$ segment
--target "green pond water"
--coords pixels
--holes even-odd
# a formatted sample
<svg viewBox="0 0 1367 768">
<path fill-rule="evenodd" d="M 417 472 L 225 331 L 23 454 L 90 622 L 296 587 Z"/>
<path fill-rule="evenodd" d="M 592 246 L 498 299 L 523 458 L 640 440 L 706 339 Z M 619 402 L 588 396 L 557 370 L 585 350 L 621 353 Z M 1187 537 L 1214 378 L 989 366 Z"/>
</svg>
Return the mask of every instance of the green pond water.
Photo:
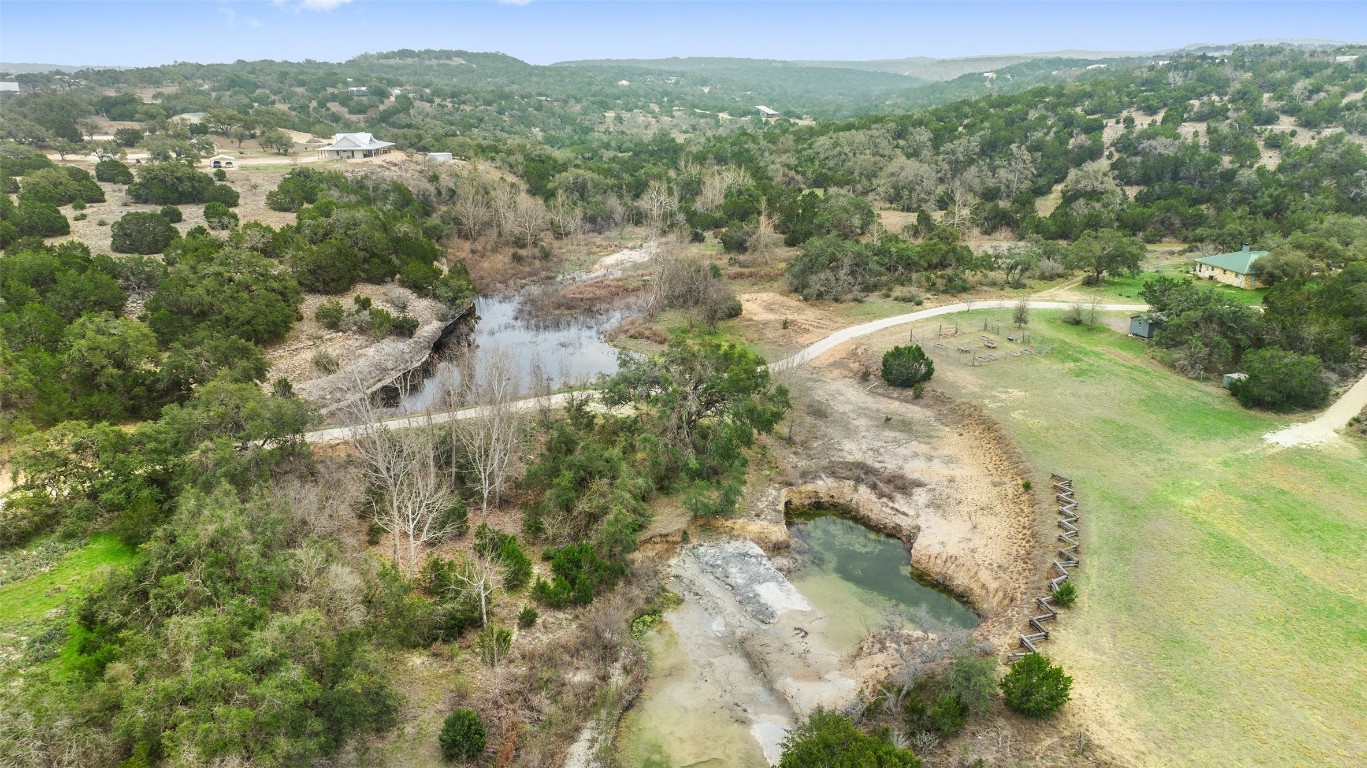
<svg viewBox="0 0 1367 768">
<path fill-rule="evenodd" d="M 899 540 L 867 529 L 858 523 L 829 510 L 811 510 L 792 520 L 789 528 L 795 540 L 794 550 L 803 564 L 790 580 L 826 618 L 824 632 L 843 648 L 853 648 L 864 636 L 881 625 L 889 614 L 902 615 L 915 629 L 935 633 L 951 628 L 973 628 L 981 620 L 957 599 L 913 578 L 908 551 Z"/>
<path fill-rule="evenodd" d="M 790 580 L 823 617 L 809 625 L 809 630 L 843 653 L 851 652 L 868 633 L 879 628 L 890 613 L 916 629 L 936 633 L 948 627 L 973 628 L 980 619 L 956 599 L 913 579 L 908 551 L 899 540 L 869 530 L 831 510 L 807 510 L 798 517 L 790 516 L 790 529 L 795 540 L 793 553 L 802 563 Z M 619 725 L 616 743 L 619 763 L 630 768 L 699 768 L 717 766 L 732 768 L 760 768 L 768 765 L 749 724 L 734 718 L 725 701 L 719 699 L 708 679 L 722 670 L 700 670 L 699 659 L 727 652 L 719 646 L 712 648 L 710 638 L 692 638 L 702 646 L 689 653 L 666 621 L 645 637 L 652 673 L 639 700 Z M 685 604 L 670 614 L 668 618 L 688 624 L 700 621 Z"/>
</svg>

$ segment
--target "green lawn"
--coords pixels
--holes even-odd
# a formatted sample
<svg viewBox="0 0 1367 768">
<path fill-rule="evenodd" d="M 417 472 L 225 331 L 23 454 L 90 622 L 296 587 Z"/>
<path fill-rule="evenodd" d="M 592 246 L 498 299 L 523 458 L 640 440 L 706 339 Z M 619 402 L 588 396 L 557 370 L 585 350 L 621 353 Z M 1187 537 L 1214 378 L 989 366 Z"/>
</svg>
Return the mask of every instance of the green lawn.
<svg viewBox="0 0 1367 768">
<path fill-rule="evenodd" d="M 1140 294 L 1144 281 L 1159 275 L 1182 278 L 1190 276 L 1186 263 L 1179 265 L 1167 265 L 1155 270 L 1147 270 L 1136 275 L 1125 277 L 1107 277 L 1105 283 L 1096 290 L 1102 299 L 1103 303 L 1142 302 Z M 1246 290 L 1212 281 L 1202 280 L 1200 284 L 1206 286 L 1232 301 L 1243 304 L 1256 305 L 1260 304 L 1267 289 Z M 1079 287 L 1079 292 L 1088 292 L 1094 289 Z"/>
<path fill-rule="evenodd" d="M 1343 766 L 1367 764 L 1367 534 L 1367 445 L 1277 450 L 1266 447 L 1260 435 L 1291 420 L 1242 410 L 1223 390 L 1177 377 L 1148 360 L 1142 343 L 1104 328 L 1072 328 L 1037 310 L 1031 327 L 1038 339 L 1058 344 L 1051 356 L 969 368 L 945 361 L 935 383 L 955 395 L 983 403 L 1018 441 L 1043 481 L 1050 470 L 1073 477 L 1080 506 L 1083 545 L 1079 604 L 1062 617 L 1047 650 L 1074 674 L 1084 701 L 1105 702 L 1113 717 L 1140 734 L 1142 764 L 1184 766 Z M 973 313 L 1006 319 L 1007 312 Z"/>
<path fill-rule="evenodd" d="M 122 564 L 131 560 L 134 552 L 122 544 L 115 536 L 99 535 L 91 538 L 86 545 L 66 553 L 51 569 L 0 586 L 0 632 L 27 634 L 40 624 L 47 612 L 62 605 L 67 599 L 81 594 L 94 575 L 104 567 Z"/>
</svg>

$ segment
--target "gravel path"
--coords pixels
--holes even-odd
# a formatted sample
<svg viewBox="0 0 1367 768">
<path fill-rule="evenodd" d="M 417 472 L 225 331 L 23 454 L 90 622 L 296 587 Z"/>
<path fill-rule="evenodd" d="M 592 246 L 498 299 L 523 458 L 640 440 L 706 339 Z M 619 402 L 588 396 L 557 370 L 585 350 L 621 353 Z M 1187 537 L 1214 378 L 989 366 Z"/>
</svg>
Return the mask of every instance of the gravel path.
<svg viewBox="0 0 1367 768">
<path fill-rule="evenodd" d="M 1355 416 L 1367 407 L 1367 373 L 1359 381 L 1316 417 L 1308 422 L 1303 422 L 1263 436 L 1265 441 L 1283 447 L 1318 445 L 1337 439 L 1337 431 L 1346 425 Z"/>
</svg>

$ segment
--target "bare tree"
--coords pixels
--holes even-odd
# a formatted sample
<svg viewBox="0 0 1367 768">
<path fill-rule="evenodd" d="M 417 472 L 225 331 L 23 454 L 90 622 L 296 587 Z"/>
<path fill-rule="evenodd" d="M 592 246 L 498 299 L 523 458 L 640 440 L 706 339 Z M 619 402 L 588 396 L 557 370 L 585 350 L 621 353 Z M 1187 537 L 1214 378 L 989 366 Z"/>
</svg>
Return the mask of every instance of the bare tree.
<svg viewBox="0 0 1367 768">
<path fill-rule="evenodd" d="M 754 236 L 750 242 L 748 251 L 756 260 L 766 264 L 770 262 L 774 251 L 780 241 L 767 212 L 767 198 L 761 200 L 761 208 Z"/>
<path fill-rule="evenodd" d="M 493 219 L 493 211 L 488 193 L 483 184 L 473 174 L 460 177 L 454 189 L 455 195 L 451 207 L 458 224 L 458 231 L 463 232 L 467 240 L 473 242 L 486 231 Z"/>
<path fill-rule="evenodd" d="M 526 247 L 534 247 L 539 243 L 547 227 L 547 214 L 546 207 L 542 201 L 525 193 L 519 193 L 515 199 L 508 221 L 518 243 Z"/>
<path fill-rule="evenodd" d="M 581 209 L 570 201 L 563 191 L 558 191 L 551 204 L 547 207 L 546 211 L 552 233 L 556 238 L 571 238 L 583 234 L 584 228 L 584 216 Z"/>
<path fill-rule="evenodd" d="M 658 180 L 652 180 L 638 202 L 641 209 L 644 222 L 651 230 L 657 233 L 663 233 L 672 223 L 678 207 L 678 201 L 673 192 L 665 182 Z"/>
<path fill-rule="evenodd" d="M 481 613 L 481 627 L 489 626 L 489 610 L 496 587 L 502 577 L 502 568 L 496 560 L 473 554 L 457 564 L 453 574 L 459 586 L 452 585 L 462 593 L 454 597 L 473 596 L 478 600 Z"/>
<path fill-rule="evenodd" d="M 492 346 L 478 355 L 470 355 L 459 364 L 446 367 L 445 396 L 450 409 L 471 408 L 471 412 L 449 421 L 454 445 L 459 446 L 462 460 L 471 475 L 471 490 L 480 495 L 482 515 L 487 515 L 491 501 L 497 506 L 503 491 L 518 469 L 521 459 L 521 442 L 526 413 L 517 403 L 522 394 L 521 378 L 515 361 L 507 352 Z"/>
<path fill-rule="evenodd" d="M 363 459 L 364 475 L 368 482 L 380 490 L 381 496 L 372 507 L 373 521 L 392 537 L 394 564 L 411 579 L 416 575 L 419 561 L 429 542 L 435 541 L 448 534 L 443 515 L 453 502 L 449 484 L 437 464 L 436 430 L 429 424 L 403 431 L 384 424 L 368 397 L 362 394 L 351 401 L 350 411 L 353 439 Z M 363 390 L 357 379 L 356 390 Z"/>
</svg>

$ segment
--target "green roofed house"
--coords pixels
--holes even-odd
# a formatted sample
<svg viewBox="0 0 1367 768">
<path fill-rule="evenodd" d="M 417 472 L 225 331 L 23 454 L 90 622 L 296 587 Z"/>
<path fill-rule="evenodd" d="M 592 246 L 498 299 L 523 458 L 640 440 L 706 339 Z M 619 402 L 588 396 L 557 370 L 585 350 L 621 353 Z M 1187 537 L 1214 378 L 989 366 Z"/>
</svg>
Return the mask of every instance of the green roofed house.
<svg viewBox="0 0 1367 768">
<path fill-rule="evenodd" d="M 1252 251 L 1246 244 L 1241 251 L 1221 254 L 1195 259 L 1195 273 L 1198 277 L 1215 280 L 1233 286 L 1248 289 L 1259 288 L 1259 282 L 1251 273 L 1252 265 L 1259 259 L 1268 255 L 1267 251 Z"/>
</svg>

